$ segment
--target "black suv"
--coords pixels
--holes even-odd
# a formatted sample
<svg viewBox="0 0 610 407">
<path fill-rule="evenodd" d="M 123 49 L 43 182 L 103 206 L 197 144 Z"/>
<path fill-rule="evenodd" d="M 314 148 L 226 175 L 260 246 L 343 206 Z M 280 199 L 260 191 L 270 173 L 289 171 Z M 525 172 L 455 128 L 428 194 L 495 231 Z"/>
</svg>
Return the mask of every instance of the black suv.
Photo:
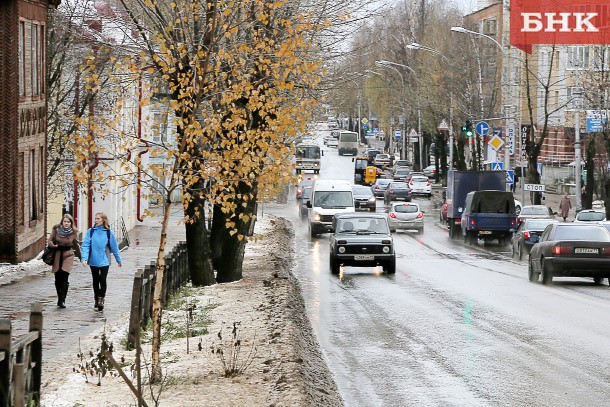
<svg viewBox="0 0 610 407">
<path fill-rule="evenodd" d="M 335 216 L 333 224 L 334 233 L 330 237 L 330 269 L 333 274 L 338 274 L 341 266 L 370 267 L 381 266 L 389 274 L 394 274 L 396 269 L 396 261 L 392 238 L 385 214 L 376 214 L 348 213 Z"/>
<path fill-rule="evenodd" d="M 370 165 L 374 165 L 374 160 L 377 155 L 383 153 L 381 150 L 375 149 L 371 149 L 366 151 L 366 154 L 369 166 Z"/>
</svg>

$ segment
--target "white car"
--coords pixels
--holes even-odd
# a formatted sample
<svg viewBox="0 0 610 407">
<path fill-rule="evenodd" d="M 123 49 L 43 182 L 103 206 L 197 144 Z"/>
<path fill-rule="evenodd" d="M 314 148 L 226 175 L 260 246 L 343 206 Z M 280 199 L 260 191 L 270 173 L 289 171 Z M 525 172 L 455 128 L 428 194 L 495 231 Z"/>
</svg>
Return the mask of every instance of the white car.
<svg viewBox="0 0 610 407">
<path fill-rule="evenodd" d="M 576 214 L 574 222 L 576 223 L 591 222 L 601 222 L 606 221 L 606 216 L 605 211 L 591 209 L 587 210 L 582 210 Z"/>
<path fill-rule="evenodd" d="M 334 137 L 332 137 L 327 140 L 326 145 L 329 147 L 338 147 L 338 139 Z"/>
<path fill-rule="evenodd" d="M 393 202 L 390 206 L 387 217 L 391 233 L 399 229 L 404 230 L 414 229 L 421 234 L 424 230 L 424 214 L 417 203 L 407 202 Z"/>
<path fill-rule="evenodd" d="M 416 175 L 412 176 L 409 182 L 409 186 L 411 190 L 412 195 L 417 194 L 422 194 L 431 197 L 432 193 L 431 192 L 431 186 L 430 181 L 428 177 L 424 175 Z"/>
</svg>

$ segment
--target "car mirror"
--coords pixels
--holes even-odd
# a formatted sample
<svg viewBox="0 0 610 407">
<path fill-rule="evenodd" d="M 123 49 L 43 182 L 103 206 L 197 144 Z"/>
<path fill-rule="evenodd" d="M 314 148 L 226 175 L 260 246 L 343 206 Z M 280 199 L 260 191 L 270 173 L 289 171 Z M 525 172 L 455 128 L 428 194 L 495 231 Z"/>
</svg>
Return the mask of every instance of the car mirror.
<svg viewBox="0 0 610 407">
<path fill-rule="evenodd" d="M 355 159 L 353 156 L 351 160 L 353 163 L 355 160 Z"/>
<path fill-rule="evenodd" d="M 305 204 L 307 208 L 312 208 L 311 201 L 308 200 Z"/>
<path fill-rule="evenodd" d="M 321 150 L 321 156 L 324 156 L 324 152 L 325 151 Z"/>
</svg>

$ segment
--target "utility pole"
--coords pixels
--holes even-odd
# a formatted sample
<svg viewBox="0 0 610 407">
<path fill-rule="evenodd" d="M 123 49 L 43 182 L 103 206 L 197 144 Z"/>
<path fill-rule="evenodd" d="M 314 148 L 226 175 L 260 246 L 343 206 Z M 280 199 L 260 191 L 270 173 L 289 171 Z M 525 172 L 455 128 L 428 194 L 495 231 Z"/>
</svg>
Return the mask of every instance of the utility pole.
<svg viewBox="0 0 610 407">
<path fill-rule="evenodd" d="M 575 114 L 575 177 L 576 211 L 578 212 L 582 209 L 581 192 L 581 181 L 582 177 L 581 158 L 580 131 L 580 110 L 581 92 L 579 80 L 579 62 L 577 58 L 576 63 L 576 86 L 578 90 L 577 99 L 577 104 Z"/>
</svg>

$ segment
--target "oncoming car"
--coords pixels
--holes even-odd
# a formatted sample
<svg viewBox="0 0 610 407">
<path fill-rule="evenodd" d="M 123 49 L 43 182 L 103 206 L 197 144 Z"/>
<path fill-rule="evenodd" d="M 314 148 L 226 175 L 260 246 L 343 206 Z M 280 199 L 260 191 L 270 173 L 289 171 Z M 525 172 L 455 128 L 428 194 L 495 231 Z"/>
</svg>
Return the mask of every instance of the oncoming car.
<svg viewBox="0 0 610 407">
<path fill-rule="evenodd" d="M 384 271 L 390 274 L 394 274 L 396 269 L 396 262 L 393 241 L 385 214 L 361 213 L 335 215 L 333 226 L 334 231 L 330 238 L 329 264 L 330 272 L 337 275 L 340 271 L 340 266 L 369 267 L 382 266 Z"/>
</svg>

